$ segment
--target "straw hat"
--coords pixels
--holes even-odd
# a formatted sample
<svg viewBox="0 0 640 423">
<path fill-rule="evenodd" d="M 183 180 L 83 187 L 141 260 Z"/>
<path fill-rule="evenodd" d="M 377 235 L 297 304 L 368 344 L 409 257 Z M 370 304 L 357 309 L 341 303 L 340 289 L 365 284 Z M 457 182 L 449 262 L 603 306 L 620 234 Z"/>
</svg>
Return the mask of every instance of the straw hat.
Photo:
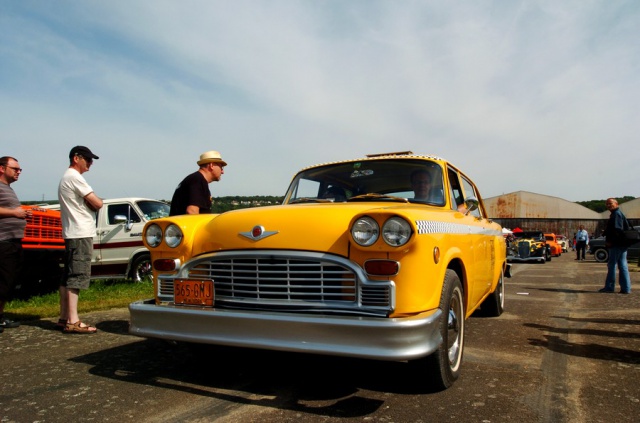
<svg viewBox="0 0 640 423">
<path fill-rule="evenodd" d="M 228 165 L 227 164 L 222 158 L 219 152 L 215 151 L 211 150 L 213 151 L 208 151 L 200 155 L 200 160 L 196 163 L 200 166 L 204 164 L 211 163 L 221 163 L 223 167 L 224 166 Z"/>
</svg>

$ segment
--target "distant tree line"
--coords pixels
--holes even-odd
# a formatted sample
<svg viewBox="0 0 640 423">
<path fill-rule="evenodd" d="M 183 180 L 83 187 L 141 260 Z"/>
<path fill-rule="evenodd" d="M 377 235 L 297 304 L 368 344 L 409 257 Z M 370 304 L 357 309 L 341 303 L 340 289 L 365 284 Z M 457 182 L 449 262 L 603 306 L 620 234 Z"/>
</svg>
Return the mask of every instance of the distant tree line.
<svg viewBox="0 0 640 423">
<path fill-rule="evenodd" d="M 213 197 L 212 212 L 215 213 L 221 213 L 232 210 L 266 206 L 282 204 L 284 196 L 227 196 L 223 197 Z"/>
<path fill-rule="evenodd" d="M 579 201 L 576 203 L 595 211 L 599 213 L 603 212 L 607 210 L 605 203 L 606 203 L 606 199 L 601 200 Z M 620 204 L 636 199 L 632 196 L 625 196 L 616 198 L 619 204 Z"/>
<path fill-rule="evenodd" d="M 213 197 L 212 213 L 221 213 L 232 210 L 265 206 L 282 204 L 285 196 L 226 196 L 222 197 Z M 600 200 L 578 201 L 576 203 L 599 213 L 603 212 L 607 210 L 605 205 L 606 199 Z M 53 200 L 51 201 L 25 201 L 21 203 L 27 205 L 46 204 L 57 204 L 58 201 Z M 619 205 L 635 199 L 633 196 L 616 197 Z M 164 200 L 160 200 L 169 203 L 171 201 Z"/>
</svg>

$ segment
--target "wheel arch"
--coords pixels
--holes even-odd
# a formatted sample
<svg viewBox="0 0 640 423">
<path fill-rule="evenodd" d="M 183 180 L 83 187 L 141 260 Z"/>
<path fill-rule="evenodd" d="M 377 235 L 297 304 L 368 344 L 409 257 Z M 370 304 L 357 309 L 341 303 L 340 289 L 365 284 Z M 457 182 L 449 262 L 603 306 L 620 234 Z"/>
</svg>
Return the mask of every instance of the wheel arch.
<svg viewBox="0 0 640 423">
<path fill-rule="evenodd" d="M 468 285 L 468 279 L 466 273 L 466 268 L 463 262 L 460 258 L 453 258 L 448 264 L 446 270 L 453 270 L 457 275 L 461 282 L 464 298 L 464 302 L 465 310 L 467 310 L 469 302 L 468 293 L 469 292 Z"/>
</svg>

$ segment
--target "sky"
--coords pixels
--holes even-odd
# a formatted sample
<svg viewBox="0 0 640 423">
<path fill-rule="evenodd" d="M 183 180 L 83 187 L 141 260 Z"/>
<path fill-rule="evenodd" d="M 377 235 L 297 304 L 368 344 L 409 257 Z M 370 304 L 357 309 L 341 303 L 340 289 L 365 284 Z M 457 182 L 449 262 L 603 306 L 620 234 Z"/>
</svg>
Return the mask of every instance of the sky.
<svg viewBox="0 0 640 423">
<path fill-rule="evenodd" d="M 640 3 L 636 0 L 422 0 L 231 0 L 60 0 L 56 1 L 6 0 L 0 1 L 0 155 L 16 156 L 24 172 L 12 186 L 21 201 L 56 200 L 58 181 L 67 167 L 70 148 L 84 144 L 100 157 L 84 176 L 100 198 L 135 196 L 169 200 L 181 179 L 196 170 L 201 152 L 219 150 L 228 165 L 221 180 L 210 185 L 213 196 L 284 195 L 293 175 L 304 166 L 386 152 L 407 151 L 444 157 L 474 180 L 484 199 L 522 190 L 576 201 L 640 195 L 640 148 Z"/>
</svg>

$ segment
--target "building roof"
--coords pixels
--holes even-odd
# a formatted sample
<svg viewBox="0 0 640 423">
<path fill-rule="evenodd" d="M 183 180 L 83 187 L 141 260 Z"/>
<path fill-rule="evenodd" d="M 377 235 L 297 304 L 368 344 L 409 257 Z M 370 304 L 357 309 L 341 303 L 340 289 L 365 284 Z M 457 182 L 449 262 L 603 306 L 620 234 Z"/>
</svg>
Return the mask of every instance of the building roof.
<svg viewBox="0 0 640 423">
<path fill-rule="evenodd" d="M 609 212 L 607 211 L 604 215 L 576 203 L 559 198 L 525 191 L 519 191 L 485 199 L 484 200 L 485 207 L 490 218 L 537 218 L 560 219 L 599 219 L 608 218 Z M 640 215 L 640 202 L 637 208 Z M 622 204 L 621 208 L 626 215 L 625 211 Z M 638 201 L 638 199 L 631 201 L 634 202 Z M 630 218 L 634 216 L 626 216 Z"/>
<path fill-rule="evenodd" d="M 636 199 L 620 204 L 619 207 L 623 214 L 629 219 L 636 219 L 640 218 L 640 198 L 636 198 Z M 610 214 L 608 210 L 601 213 L 602 218 L 608 218 Z"/>
</svg>

